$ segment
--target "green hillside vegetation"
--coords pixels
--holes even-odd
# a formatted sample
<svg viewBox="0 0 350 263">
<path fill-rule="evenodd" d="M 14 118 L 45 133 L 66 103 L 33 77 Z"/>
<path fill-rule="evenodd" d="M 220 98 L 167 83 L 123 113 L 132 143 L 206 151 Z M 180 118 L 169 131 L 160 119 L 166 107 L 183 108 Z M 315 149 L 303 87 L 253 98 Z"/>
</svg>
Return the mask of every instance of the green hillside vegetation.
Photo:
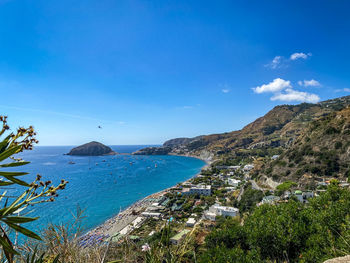
<svg viewBox="0 0 350 263">
<path fill-rule="evenodd" d="M 350 167 L 349 165 L 350 157 L 349 153 L 350 149 L 350 107 L 337 112 L 332 113 L 318 120 L 311 122 L 308 127 L 297 139 L 294 143 L 281 154 L 279 160 L 271 161 L 263 166 L 262 173 L 272 177 L 276 180 L 281 181 L 289 180 L 296 181 L 311 188 L 315 188 L 315 183 L 325 178 L 335 177 L 344 180 L 348 178 L 350 173 Z"/>
<path fill-rule="evenodd" d="M 323 195 L 317 198 L 311 199 L 309 204 L 305 205 L 293 200 L 277 205 L 263 205 L 257 208 L 248 216 L 244 220 L 243 226 L 237 219 L 225 219 L 206 237 L 205 251 L 201 256 L 199 262 L 295 262 L 322 262 L 327 259 L 348 254 L 350 250 L 349 240 L 350 236 L 350 190 L 340 188 L 334 182 Z"/>
</svg>

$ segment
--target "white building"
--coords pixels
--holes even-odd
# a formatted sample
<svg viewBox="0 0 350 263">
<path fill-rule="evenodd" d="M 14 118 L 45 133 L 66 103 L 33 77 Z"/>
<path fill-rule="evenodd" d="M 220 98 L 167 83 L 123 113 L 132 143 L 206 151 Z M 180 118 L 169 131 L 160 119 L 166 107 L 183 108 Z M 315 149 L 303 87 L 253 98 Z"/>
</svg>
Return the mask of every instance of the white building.
<svg viewBox="0 0 350 263">
<path fill-rule="evenodd" d="M 220 216 L 225 216 L 225 217 L 229 216 L 230 217 L 234 217 L 238 215 L 240 209 L 232 207 L 222 206 L 216 204 L 212 206 L 213 212 L 215 211 L 216 214 Z"/>
<path fill-rule="evenodd" d="M 195 225 L 196 221 L 195 219 L 191 217 L 190 219 L 189 217 L 186 223 L 187 226 L 189 227 L 193 227 Z"/>
<path fill-rule="evenodd" d="M 304 197 L 302 191 L 298 190 L 296 190 L 294 194 L 298 200 L 300 202 L 304 203 Z"/>
<path fill-rule="evenodd" d="M 238 186 L 241 182 L 241 180 L 234 179 L 232 178 L 228 178 L 227 180 L 227 184 L 235 187 L 239 187 Z"/>
<path fill-rule="evenodd" d="M 208 210 L 204 212 L 204 218 L 212 221 L 215 221 L 216 217 L 216 213 L 211 212 Z"/>
<path fill-rule="evenodd" d="M 220 165 L 215 167 L 217 168 L 215 169 L 221 170 L 228 169 L 232 170 L 236 170 L 240 169 L 240 166 L 230 166 Z"/>
<path fill-rule="evenodd" d="M 280 155 L 274 155 L 270 158 L 273 160 L 277 160 L 278 159 Z"/>
<path fill-rule="evenodd" d="M 239 210 L 238 208 L 223 206 L 216 204 L 215 204 L 209 208 L 209 210 L 204 212 L 204 216 L 205 218 L 210 220 L 215 221 L 216 217 L 216 216 L 233 217 L 238 216 L 239 212 Z"/>
<path fill-rule="evenodd" d="M 160 218 L 161 214 L 162 213 L 150 212 L 143 212 L 140 214 L 144 217 L 147 217 Z"/>
<path fill-rule="evenodd" d="M 244 166 L 243 169 L 245 171 L 249 171 L 253 169 L 254 167 L 254 165 L 252 164 L 248 164 Z"/>
</svg>

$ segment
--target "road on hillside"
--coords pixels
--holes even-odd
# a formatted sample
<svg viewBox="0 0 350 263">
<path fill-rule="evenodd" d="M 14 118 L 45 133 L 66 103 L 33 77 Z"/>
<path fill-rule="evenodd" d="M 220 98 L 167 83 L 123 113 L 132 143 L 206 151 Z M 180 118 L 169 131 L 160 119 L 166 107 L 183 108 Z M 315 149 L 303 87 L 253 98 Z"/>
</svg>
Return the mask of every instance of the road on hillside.
<svg viewBox="0 0 350 263">
<path fill-rule="evenodd" d="M 250 181 L 252 185 L 252 187 L 253 189 L 263 191 L 264 189 L 258 186 L 256 182 L 254 180 L 250 180 Z"/>
</svg>

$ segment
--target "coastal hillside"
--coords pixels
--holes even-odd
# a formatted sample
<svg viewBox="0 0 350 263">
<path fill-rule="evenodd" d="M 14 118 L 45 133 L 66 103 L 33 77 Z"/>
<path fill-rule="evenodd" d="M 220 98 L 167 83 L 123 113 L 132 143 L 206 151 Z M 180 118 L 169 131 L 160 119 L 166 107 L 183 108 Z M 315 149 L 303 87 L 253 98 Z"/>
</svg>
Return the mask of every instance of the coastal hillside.
<svg viewBox="0 0 350 263">
<path fill-rule="evenodd" d="M 298 138 L 280 155 L 278 159 L 271 161 L 264 165 L 259 173 L 271 177 L 276 181 L 284 181 L 289 180 L 294 181 L 298 181 L 303 184 L 308 184 L 311 188 L 315 185 L 317 181 L 321 181 L 328 177 L 337 178 L 342 180 L 348 178 L 350 174 L 350 166 L 349 168 L 350 159 L 350 106 L 340 111 L 332 113 L 318 120 L 311 122 Z"/>
<path fill-rule="evenodd" d="M 133 154 L 158 154 L 159 151 L 162 154 L 179 154 L 199 156 L 204 152 L 209 153 L 213 157 L 226 158 L 224 157 L 232 158 L 248 156 L 263 156 L 274 152 L 270 149 L 275 149 L 276 154 L 282 149 L 289 147 L 301 135 L 311 122 L 319 119 L 330 114 L 343 109 L 350 105 L 350 96 L 324 101 L 316 104 L 304 103 L 296 105 L 281 105 L 274 108 L 262 117 L 249 124 L 240 130 L 226 133 L 209 135 L 192 138 L 183 138 L 173 139 L 164 143 L 162 147 L 143 149 Z"/>
</svg>

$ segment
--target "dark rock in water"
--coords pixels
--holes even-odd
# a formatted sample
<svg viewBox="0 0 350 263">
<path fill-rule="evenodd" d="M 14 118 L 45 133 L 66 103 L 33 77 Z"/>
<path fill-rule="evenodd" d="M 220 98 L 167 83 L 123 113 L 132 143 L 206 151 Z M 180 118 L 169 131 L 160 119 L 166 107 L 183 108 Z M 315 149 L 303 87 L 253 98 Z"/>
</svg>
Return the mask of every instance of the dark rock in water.
<svg viewBox="0 0 350 263">
<path fill-rule="evenodd" d="M 141 149 L 131 154 L 136 155 L 167 155 L 170 151 L 171 153 L 172 148 L 168 147 L 146 147 L 148 148 Z"/>
<path fill-rule="evenodd" d="M 67 155 L 87 156 L 92 156 L 109 155 L 116 154 L 111 148 L 98 142 L 92 141 L 94 142 L 87 143 L 77 147 L 73 148 Z"/>
</svg>

